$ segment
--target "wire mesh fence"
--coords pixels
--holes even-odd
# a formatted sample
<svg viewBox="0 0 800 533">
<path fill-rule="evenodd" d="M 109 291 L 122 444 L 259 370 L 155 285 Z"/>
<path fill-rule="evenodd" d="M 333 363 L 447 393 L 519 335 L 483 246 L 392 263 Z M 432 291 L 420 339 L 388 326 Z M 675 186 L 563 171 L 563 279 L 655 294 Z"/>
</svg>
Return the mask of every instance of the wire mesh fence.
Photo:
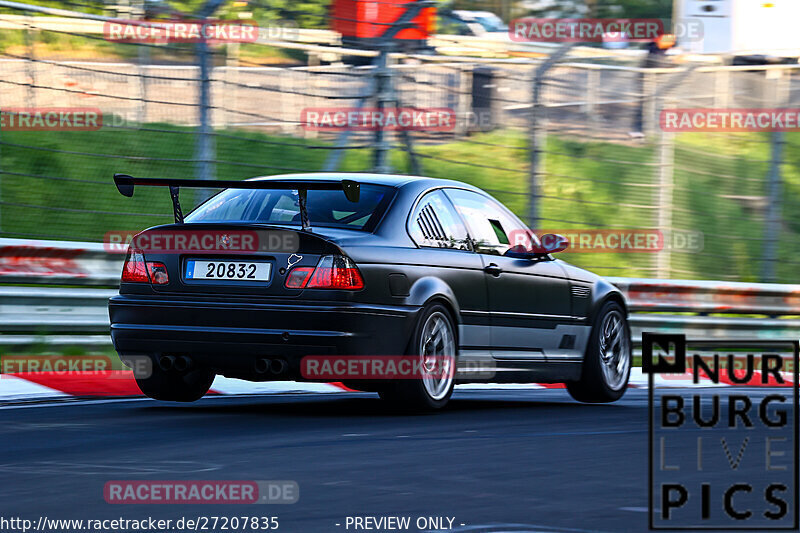
<svg viewBox="0 0 800 533">
<path fill-rule="evenodd" d="M 800 249 L 797 193 L 800 183 L 797 133 L 668 132 L 661 126 L 662 111 L 680 108 L 791 108 L 800 105 L 800 66 L 639 68 L 600 61 L 578 62 L 569 56 L 541 71 L 548 58 L 481 59 L 430 54 L 390 54 L 387 75 L 368 58 L 334 46 L 299 45 L 270 38 L 264 43 L 215 45 L 208 48 L 208 76 L 203 74 L 194 45 L 109 42 L 103 37 L 101 22 L 73 17 L 55 27 L 53 17 L 22 12 L 0 19 L 0 107 L 5 113 L 50 108 L 94 110 L 103 117 L 97 129 L 0 127 L 0 236 L 99 241 L 109 231 L 129 231 L 172 221 L 168 196 L 141 189 L 132 201 L 118 196 L 110 179 L 115 172 L 154 177 L 195 177 L 205 172 L 222 179 L 325 170 L 370 171 L 376 167 L 376 150 L 383 141 L 391 171 L 463 180 L 489 191 L 539 231 L 657 229 L 665 236 L 662 250 L 639 253 L 563 253 L 563 259 L 607 275 L 745 280 L 794 280 Z M 303 110 L 372 108 L 388 87 L 377 82 L 386 75 L 394 105 L 418 109 L 448 108 L 454 118 L 453 128 L 386 132 L 382 142 L 374 131 L 318 131 L 303 122 Z M 203 134 L 202 85 L 209 88 L 208 129 Z M 209 194 L 184 199 L 187 208 Z M 701 234 L 701 244 L 684 242 Z"/>
</svg>

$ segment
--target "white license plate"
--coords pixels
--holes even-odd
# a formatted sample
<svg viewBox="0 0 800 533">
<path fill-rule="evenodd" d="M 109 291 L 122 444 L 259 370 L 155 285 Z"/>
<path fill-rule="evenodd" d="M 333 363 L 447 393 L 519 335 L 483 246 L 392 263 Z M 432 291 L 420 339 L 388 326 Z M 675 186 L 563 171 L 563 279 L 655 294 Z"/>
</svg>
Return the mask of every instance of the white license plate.
<svg viewBox="0 0 800 533">
<path fill-rule="evenodd" d="M 272 264 L 265 262 L 226 261 L 228 260 L 213 261 L 187 260 L 186 265 L 186 272 L 185 279 L 190 280 L 211 280 L 263 282 L 269 282 Z"/>
</svg>

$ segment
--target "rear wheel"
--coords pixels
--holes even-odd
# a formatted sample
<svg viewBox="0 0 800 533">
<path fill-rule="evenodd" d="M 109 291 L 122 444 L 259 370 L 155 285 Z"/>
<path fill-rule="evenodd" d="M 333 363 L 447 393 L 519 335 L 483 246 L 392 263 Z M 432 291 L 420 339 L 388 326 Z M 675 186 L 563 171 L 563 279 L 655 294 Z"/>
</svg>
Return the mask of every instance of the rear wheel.
<svg viewBox="0 0 800 533">
<path fill-rule="evenodd" d="M 423 309 L 409 346 L 407 357 L 414 359 L 421 374 L 419 379 L 401 379 L 388 384 L 386 388 L 380 391 L 380 396 L 394 407 L 404 410 L 435 410 L 444 407 L 452 394 L 455 381 L 457 350 L 457 339 L 454 323 L 449 311 L 442 304 L 431 304 Z"/>
<path fill-rule="evenodd" d="M 204 368 L 194 368 L 181 372 L 174 370 L 164 370 L 155 363 L 147 376 L 136 376 L 136 382 L 140 390 L 147 396 L 156 400 L 180 402 L 193 402 L 203 397 L 209 390 L 214 378 L 214 373 Z"/>
<path fill-rule="evenodd" d="M 571 396 L 579 401 L 589 403 L 604 403 L 616 401 L 624 394 L 628 383 L 632 361 L 630 329 L 623 309 L 618 303 L 611 301 L 603 305 L 595 320 L 584 361 L 580 381 L 567 383 L 567 388 Z"/>
</svg>

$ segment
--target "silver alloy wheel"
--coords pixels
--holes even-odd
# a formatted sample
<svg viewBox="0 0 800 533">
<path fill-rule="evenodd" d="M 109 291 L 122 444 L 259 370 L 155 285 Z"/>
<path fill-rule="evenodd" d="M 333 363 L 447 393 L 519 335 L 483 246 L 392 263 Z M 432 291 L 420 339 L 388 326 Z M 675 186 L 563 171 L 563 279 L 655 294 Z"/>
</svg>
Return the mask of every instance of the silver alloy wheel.
<svg viewBox="0 0 800 533">
<path fill-rule="evenodd" d="M 604 378 L 607 385 L 610 389 L 617 391 L 625 385 L 631 363 L 631 344 L 628 330 L 622 313 L 613 309 L 604 316 L 599 332 L 599 350 Z"/>
<path fill-rule="evenodd" d="M 420 339 L 419 351 L 421 364 L 422 381 L 426 392 L 433 400 L 441 400 L 446 396 L 453 382 L 455 373 L 455 358 L 456 354 L 455 339 L 452 328 L 449 321 L 443 313 L 436 311 L 427 318 L 422 328 Z"/>
</svg>

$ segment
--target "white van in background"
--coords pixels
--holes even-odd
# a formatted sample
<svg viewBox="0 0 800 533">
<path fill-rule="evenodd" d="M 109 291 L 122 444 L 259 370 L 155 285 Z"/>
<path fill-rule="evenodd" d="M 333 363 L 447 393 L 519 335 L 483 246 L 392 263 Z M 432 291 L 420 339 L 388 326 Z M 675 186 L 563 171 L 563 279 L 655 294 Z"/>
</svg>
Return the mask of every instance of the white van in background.
<svg viewBox="0 0 800 533">
<path fill-rule="evenodd" d="M 675 19 L 680 21 L 699 20 L 703 22 L 703 38 L 699 40 L 683 38 L 677 31 L 678 46 L 685 52 L 700 54 L 715 54 L 733 56 L 735 64 L 795 62 L 800 55 L 800 32 L 797 27 L 800 22 L 800 0 L 675 0 Z"/>
</svg>

